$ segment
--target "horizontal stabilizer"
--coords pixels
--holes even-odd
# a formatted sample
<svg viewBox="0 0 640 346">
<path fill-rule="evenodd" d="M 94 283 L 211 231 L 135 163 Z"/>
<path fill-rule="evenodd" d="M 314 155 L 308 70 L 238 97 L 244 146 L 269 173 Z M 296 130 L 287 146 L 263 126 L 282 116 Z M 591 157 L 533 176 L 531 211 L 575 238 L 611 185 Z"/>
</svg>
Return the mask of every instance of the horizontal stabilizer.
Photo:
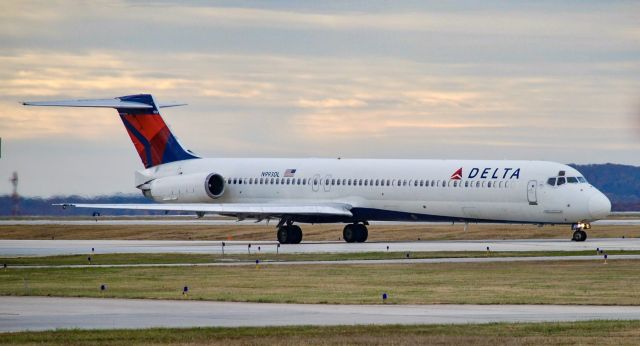
<svg viewBox="0 0 640 346">
<path fill-rule="evenodd" d="M 117 97 L 113 99 L 93 99 L 71 100 L 50 101 L 36 102 L 24 102 L 21 104 L 28 106 L 47 106 L 70 107 L 89 107 L 131 109 L 153 109 L 153 106 L 142 102 L 123 101 Z M 186 105 L 186 103 L 167 103 L 165 104 L 159 104 L 158 107 L 161 108 L 173 107 Z"/>
<path fill-rule="evenodd" d="M 164 103 L 166 104 L 161 103 L 157 105 L 159 106 L 157 107 L 162 108 L 168 108 L 170 107 L 185 106 L 189 104 L 185 103 Z"/>
<path fill-rule="evenodd" d="M 116 97 L 109 99 L 90 99 L 68 100 L 25 102 L 21 103 L 26 106 L 85 107 L 112 108 L 116 109 L 136 149 L 145 168 L 149 168 L 162 164 L 191 159 L 200 158 L 192 152 L 184 148 L 173 134 L 160 115 L 159 108 L 181 106 L 186 104 L 174 102 L 162 104 L 156 103 L 152 94 L 137 94 Z"/>
</svg>

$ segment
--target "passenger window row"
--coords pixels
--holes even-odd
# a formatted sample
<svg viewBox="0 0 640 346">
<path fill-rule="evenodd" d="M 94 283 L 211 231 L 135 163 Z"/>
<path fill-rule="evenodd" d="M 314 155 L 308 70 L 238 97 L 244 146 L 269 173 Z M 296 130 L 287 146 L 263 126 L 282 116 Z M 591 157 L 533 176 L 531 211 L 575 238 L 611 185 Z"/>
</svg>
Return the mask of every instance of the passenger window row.
<svg viewBox="0 0 640 346">
<path fill-rule="evenodd" d="M 227 178 L 227 184 L 232 185 L 238 185 L 242 184 L 249 185 L 312 185 L 317 186 L 321 184 L 325 186 L 371 186 L 418 187 L 431 187 L 482 188 L 505 188 L 514 187 L 514 183 L 507 181 L 473 181 L 451 180 L 436 180 L 390 179 L 351 179 L 343 178 L 341 179 L 333 178 L 240 178 Z"/>
</svg>

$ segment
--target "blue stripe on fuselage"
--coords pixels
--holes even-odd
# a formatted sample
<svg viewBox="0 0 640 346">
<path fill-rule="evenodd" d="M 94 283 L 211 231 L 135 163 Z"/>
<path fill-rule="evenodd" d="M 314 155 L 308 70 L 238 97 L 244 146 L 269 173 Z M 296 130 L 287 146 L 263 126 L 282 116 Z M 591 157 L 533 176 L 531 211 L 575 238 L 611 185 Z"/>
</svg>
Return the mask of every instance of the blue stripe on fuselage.
<svg viewBox="0 0 640 346">
<path fill-rule="evenodd" d="M 482 223 L 502 223 L 525 224 L 542 224 L 539 222 L 532 222 L 512 220 L 497 220 L 470 218 L 456 217 L 396 211 L 372 208 L 361 208 L 355 207 L 350 210 L 353 215 L 352 217 L 313 215 L 292 215 L 293 221 L 304 223 L 348 223 L 370 221 L 384 221 L 407 222 L 459 222 Z M 562 224 L 555 221 L 553 224 Z"/>
</svg>

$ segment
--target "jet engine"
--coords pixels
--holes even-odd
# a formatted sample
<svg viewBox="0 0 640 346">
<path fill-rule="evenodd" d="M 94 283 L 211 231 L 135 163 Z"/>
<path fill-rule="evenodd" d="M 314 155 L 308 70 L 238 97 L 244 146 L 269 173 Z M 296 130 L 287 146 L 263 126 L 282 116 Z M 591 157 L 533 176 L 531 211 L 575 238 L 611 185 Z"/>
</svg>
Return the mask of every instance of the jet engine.
<svg viewBox="0 0 640 346">
<path fill-rule="evenodd" d="M 196 173 L 194 174 L 184 174 L 159 178 L 152 181 L 140 187 L 146 197 L 150 198 L 157 202 L 190 203 L 206 203 L 219 198 L 225 193 L 225 180 L 220 174 L 214 173 Z"/>
</svg>

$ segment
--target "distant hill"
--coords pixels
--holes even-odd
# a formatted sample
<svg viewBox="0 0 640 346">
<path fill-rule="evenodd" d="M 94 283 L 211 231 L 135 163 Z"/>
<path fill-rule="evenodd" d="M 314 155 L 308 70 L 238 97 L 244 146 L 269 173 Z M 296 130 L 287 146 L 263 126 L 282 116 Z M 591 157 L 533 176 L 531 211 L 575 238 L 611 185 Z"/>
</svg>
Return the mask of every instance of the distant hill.
<svg viewBox="0 0 640 346">
<path fill-rule="evenodd" d="M 581 172 L 590 183 L 604 193 L 612 201 L 612 209 L 615 211 L 635 211 L 640 210 L 640 167 L 608 163 L 606 164 L 590 164 L 586 165 L 568 164 Z"/>
<path fill-rule="evenodd" d="M 608 196 L 612 202 L 612 210 L 617 211 L 635 211 L 640 210 L 640 167 L 607 163 L 607 164 L 569 165 L 581 171 L 588 181 Z M 141 195 L 119 195 L 90 197 L 72 196 L 58 196 L 50 198 L 22 198 L 20 205 L 21 215 L 63 216 L 90 215 L 95 211 L 89 209 L 78 209 L 72 208 L 65 210 L 59 207 L 54 207 L 50 204 L 66 202 L 87 203 L 152 203 Z M 101 210 L 101 215 L 159 215 L 165 213 L 156 211 Z M 0 196 L 0 216 L 7 216 L 11 214 L 11 196 Z"/>
<path fill-rule="evenodd" d="M 58 206 L 52 206 L 52 204 L 73 202 L 76 203 L 153 203 L 141 195 L 129 195 L 117 194 L 117 195 L 90 197 L 85 197 L 73 195 L 69 196 L 57 196 L 49 198 L 20 198 L 20 215 L 25 216 L 83 216 L 92 215 L 94 210 L 88 209 L 68 208 L 64 210 Z M 154 215 L 165 214 L 162 212 L 150 211 L 112 210 L 98 210 L 103 215 Z M 10 196 L 0 196 L 0 216 L 6 216 L 11 215 L 12 203 Z"/>
</svg>

